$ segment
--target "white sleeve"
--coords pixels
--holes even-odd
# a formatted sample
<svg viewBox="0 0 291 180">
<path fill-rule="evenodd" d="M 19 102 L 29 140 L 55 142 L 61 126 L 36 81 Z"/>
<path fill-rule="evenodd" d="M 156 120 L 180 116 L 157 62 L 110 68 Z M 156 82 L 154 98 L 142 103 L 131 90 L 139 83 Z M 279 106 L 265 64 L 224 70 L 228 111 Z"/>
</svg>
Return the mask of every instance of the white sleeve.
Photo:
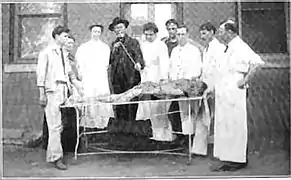
<svg viewBox="0 0 291 180">
<path fill-rule="evenodd" d="M 201 74 L 202 65 L 201 54 L 200 50 L 196 47 L 194 46 L 190 49 L 189 56 L 190 54 L 190 58 L 188 58 L 188 65 L 184 68 L 188 69 L 186 71 L 186 77 L 184 77 L 188 79 L 195 78 L 196 78 L 200 76 Z"/>
<path fill-rule="evenodd" d="M 170 60 L 168 54 L 168 50 L 166 44 L 162 43 L 161 42 L 159 51 L 160 67 L 162 79 L 168 79 L 168 75 L 170 67 Z"/>
<path fill-rule="evenodd" d="M 83 49 L 82 46 L 83 45 L 79 46 L 76 52 L 75 56 L 77 67 L 79 68 L 79 72 L 81 75 L 82 77 L 84 70 L 83 56 L 82 49 Z"/>
</svg>

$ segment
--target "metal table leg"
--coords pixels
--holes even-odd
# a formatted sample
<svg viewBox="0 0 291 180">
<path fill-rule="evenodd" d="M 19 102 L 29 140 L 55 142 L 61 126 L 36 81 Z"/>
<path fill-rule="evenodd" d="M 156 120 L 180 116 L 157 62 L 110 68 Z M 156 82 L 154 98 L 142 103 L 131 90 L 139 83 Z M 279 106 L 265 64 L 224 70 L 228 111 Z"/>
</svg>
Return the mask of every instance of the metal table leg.
<svg viewBox="0 0 291 180">
<path fill-rule="evenodd" d="M 74 156 L 75 160 L 77 160 L 77 152 L 79 144 L 79 140 L 80 136 L 79 131 L 79 123 L 80 117 L 78 107 L 74 107 L 74 108 L 76 112 L 76 129 L 77 133 L 76 131 L 77 135 L 77 141 L 76 139 L 77 143 L 76 141 Z"/>
</svg>

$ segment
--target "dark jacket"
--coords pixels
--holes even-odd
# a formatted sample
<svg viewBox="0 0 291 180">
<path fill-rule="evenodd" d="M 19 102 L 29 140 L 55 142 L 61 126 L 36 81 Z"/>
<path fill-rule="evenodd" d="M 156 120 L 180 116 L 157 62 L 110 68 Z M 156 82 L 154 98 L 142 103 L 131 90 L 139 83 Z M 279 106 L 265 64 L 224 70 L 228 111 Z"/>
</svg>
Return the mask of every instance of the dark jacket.
<svg viewBox="0 0 291 180">
<path fill-rule="evenodd" d="M 140 48 L 139 42 L 135 39 L 132 38 L 127 35 L 126 35 L 122 38 L 117 38 L 111 45 L 110 62 L 109 60 L 110 70 L 110 79 L 113 91 L 113 93 L 121 93 L 126 91 L 127 90 L 140 83 L 140 74 L 141 73 L 136 70 L 135 71 L 134 65 L 131 61 L 129 57 L 121 46 L 114 48 L 114 44 L 118 42 L 119 41 L 121 41 L 127 50 L 130 55 L 137 64 L 138 61 L 141 65 L 142 70 L 143 69 L 145 65 L 141 49 Z"/>
</svg>

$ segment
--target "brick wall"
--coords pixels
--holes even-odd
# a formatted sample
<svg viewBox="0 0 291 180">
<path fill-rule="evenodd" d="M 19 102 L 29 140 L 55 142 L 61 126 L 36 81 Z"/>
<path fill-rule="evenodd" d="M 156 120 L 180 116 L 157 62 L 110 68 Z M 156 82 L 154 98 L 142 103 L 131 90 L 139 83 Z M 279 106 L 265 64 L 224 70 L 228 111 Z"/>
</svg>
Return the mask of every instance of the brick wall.
<svg viewBox="0 0 291 180">
<path fill-rule="evenodd" d="M 120 12 L 120 4 L 118 3 L 69 3 L 68 6 L 68 25 L 71 30 L 76 38 L 76 40 L 77 46 L 89 40 L 90 38 L 89 26 L 95 23 L 101 23 L 104 27 L 104 32 L 102 36 L 102 40 L 109 45 L 114 39 L 114 34 L 108 30 L 108 27 L 112 20 L 117 16 L 119 16 Z"/>
<path fill-rule="evenodd" d="M 198 42 L 202 43 L 199 38 L 199 29 L 200 25 L 208 21 L 212 22 L 217 27 L 221 21 L 229 17 L 235 17 L 235 3 L 233 2 L 193 2 L 189 3 L 184 3 L 183 6 L 183 20 L 185 24 L 189 27 L 190 38 Z"/>
</svg>

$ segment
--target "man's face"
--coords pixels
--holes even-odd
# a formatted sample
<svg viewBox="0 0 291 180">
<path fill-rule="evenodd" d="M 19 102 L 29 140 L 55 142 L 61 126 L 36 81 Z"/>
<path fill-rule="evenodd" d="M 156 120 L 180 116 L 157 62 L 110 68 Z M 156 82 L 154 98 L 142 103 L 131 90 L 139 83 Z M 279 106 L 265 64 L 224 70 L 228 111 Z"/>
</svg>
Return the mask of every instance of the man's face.
<svg viewBox="0 0 291 180">
<path fill-rule="evenodd" d="M 171 38 L 175 38 L 176 37 L 177 29 L 177 25 L 173 23 L 171 23 L 167 25 L 167 30 L 169 34 L 170 39 Z"/>
<path fill-rule="evenodd" d="M 183 45 L 187 43 L 188 39 L 188 34 L 186 28 L 180 28 L 178 29 L 177 30 L 177 38 L 180 45 Z"/>
<path fill-rule="evenodd" d="M 67 41 L 69 37 L 69 34 L 67 32 L 63 32 L 59 35 L 56 35 L 55 38 L 58 43 L 62 46 L 65 45 L 65 44 Z"/>
<path fill-rule="evenodd" d="M 222 24 L 219 28 L 217 32 L 216 37 L 221 43 L 226 43 L 227 41 L 228 33 L 225 29 L 224 24 Z"/>
<path fill-rule="evenodd" d="M 64 46 L 68 51 L 70 51 L 74 48 L 74 44 L 75 42 L 72 38 L 68 38 Z"/>
<path fill-rule="evenodd" d="M 209 42 L 212 38 L 214 35 L 214 34 L 213 30 L 207 31 L 209 30 L 201 30 L 200 33 L 200 38 L 204 41 Z"/>
<path fill-rule="evenodd" d="M 116 36 L 120 37 L 124 36 L 126 27 L 125 26 L 123 23 L 120 23 L 114 26 L 114 31 L 116 35 Z"/>
<path fill-rule="evenodd" d="M 151 42 L 153 42 L 156 38 L 157 37 L 153 30 L 148 30 L 144 32 L 145 37 L 146 41 Z"/>
<path fill-rule="evenodd" d="M 98 27 L 96 26 L 92 28 L 91 31 L 91 38 L 97 40 L 99 39 L 102 32 L 102 31 L 101 27 Z"/>
</svg>

